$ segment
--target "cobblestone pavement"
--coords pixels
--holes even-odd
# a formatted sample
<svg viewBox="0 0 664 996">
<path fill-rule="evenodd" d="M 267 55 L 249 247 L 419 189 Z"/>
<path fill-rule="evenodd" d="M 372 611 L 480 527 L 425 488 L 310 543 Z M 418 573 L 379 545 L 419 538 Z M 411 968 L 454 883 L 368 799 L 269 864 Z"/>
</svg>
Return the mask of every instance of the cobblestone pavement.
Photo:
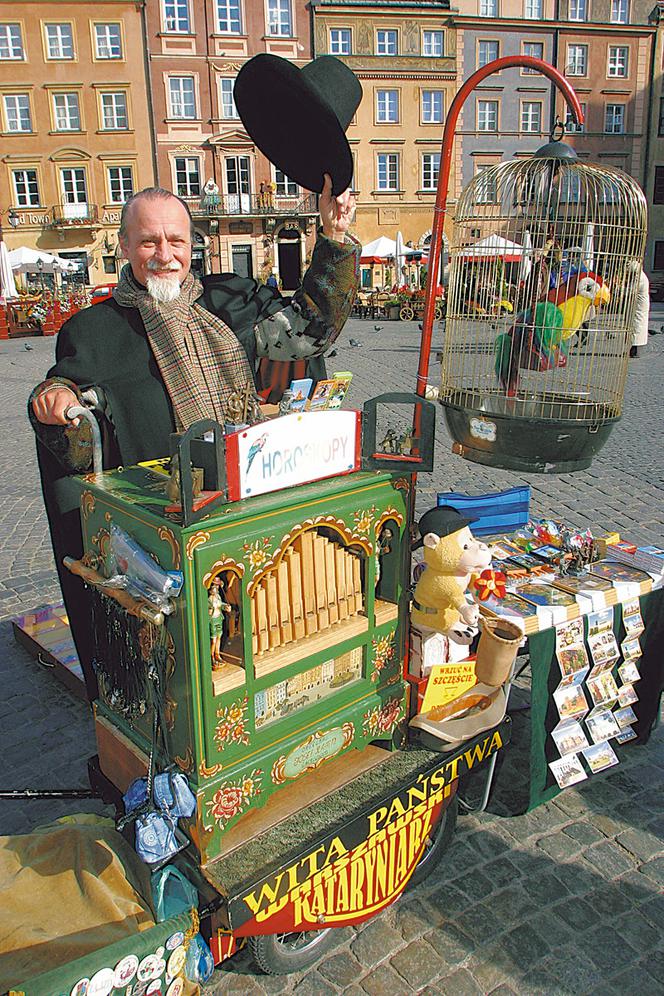
<svg viewBox="0 0 664 996">
<path fill-rule="evenodd" d="M 630 759 L 605 777 L 597 776 L 526 816 L 506 818 L 491 813 L 462 817 L 450 849 L 430 877 L 361 929 L 340 931 L 339 946 L 305 974 L 274 978 L 260 975 L 243 952 L 216 972 L 208 993 L 374 996 L 409 994 L 552 994 L 660 994 L 664 988 L 664 946 L 661 929 L 664 916 L 664 736 L 661 729 L 646 746 L 633 748 Z M 9 619 L 17 613 L 58 599 L 58 589 L 40 496 L 31 431 L 25 415 L 26 395 L 52 361 L 54 339 L 28 339 L 0 343 L 0 373 L 3 389 L 0 506 L 0 672 L 3 692 L 0 714 L 4 788 L 86 786 L 86 758 L 96 751 L 88 709 L 13 641 Z M 642 356 L 630 362 L 624 417 L 589 470 L 570 475 L 530 476 L 533 515 L 558 515 L 575 524 L 618 528 L 625 537 L 655 543 L 664 537 L 664 452 L 662 448 L 661 386 L 664 381 L 664 334 L 652 337 Z M 419 346 L 417 323 L 350 320 L 327 366 L 355 372 L 349 401 L 357 404 L 380 392 L 414 388 Z M 439 490 L 486 491 L 519 484 L 521 475 L 471 464 L 454 455 L 439 412 L 434 474 L 420 476 L 419 509 L 431 507 Z M 79 807 L 75 803 L 0 802 L 0 833 L 19 833 Z M 656 308 L 650 326 L 659 332 L 664 310 Z"/>
</svg>

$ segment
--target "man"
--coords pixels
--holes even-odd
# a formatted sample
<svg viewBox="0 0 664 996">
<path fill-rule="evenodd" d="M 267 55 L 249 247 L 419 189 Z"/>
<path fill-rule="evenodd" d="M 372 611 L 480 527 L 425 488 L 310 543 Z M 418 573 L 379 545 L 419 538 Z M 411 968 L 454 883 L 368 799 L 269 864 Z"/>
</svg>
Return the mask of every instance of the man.
<svg viewBox="0 0 664 996">
<path fill-rule="evenodd" d="M 32 392 L 28 410 L 38 438 L 37 449 L 51 534 L 62 588 L 89 693 L 95 694 L 91 665 L 91 636 L 80 583 L 61 567 L 63 555 L 82 555 L 77 493 L 68 476 L 88 470 L 91 460 L 89 426 L 66 418 L 69 407 L 80 402 L 83 391 L 93 390 L 102 430 L 105 469 L 169 454 L 169 434 L 205 416 L 223 422 L 224 402 L 232 392 L 245 389 L 260 356 L 281 362 L 305 359 L 322 364 L 321 356 L 340 331 L 351 309 L 358 282 L 360 245 L 347 236 L 355 204 L 348 191 L 333 198 L 331 180 L 327 175 L 320 199 L 321 230 L 309 269 L 291 302 L 281 297 L 275 290 L 234 274 L 211 275 L 200 281 L 191 274 L 192 220 L 185 203 L 165 190 L 153 187 L 132 197 L 123 208 L 119 240 L 127 262 L 113 297 L 77 314 L 64 325 L 57 339 L 56 362 L 45 381 Z"/>
</svg>

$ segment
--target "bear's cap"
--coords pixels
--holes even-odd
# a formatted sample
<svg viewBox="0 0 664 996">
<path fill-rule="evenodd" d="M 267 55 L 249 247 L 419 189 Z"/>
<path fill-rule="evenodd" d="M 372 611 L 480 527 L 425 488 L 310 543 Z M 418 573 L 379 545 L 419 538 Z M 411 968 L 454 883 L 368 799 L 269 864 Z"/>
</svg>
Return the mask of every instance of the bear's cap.
<svg viewBox="0 0 664 996">
<path fill-rule="evenodd" d="M 418 527 L 421 537 L 431 532 L 435 533 L 441 538 L 455 533 L 477 520 L 464 517 L 454 507 L 447 505 L 441 505 L 433 508 L 424 513 L 418 523 Z M 420 540 L 418 545 L 422 545 Z"/>
</svg>

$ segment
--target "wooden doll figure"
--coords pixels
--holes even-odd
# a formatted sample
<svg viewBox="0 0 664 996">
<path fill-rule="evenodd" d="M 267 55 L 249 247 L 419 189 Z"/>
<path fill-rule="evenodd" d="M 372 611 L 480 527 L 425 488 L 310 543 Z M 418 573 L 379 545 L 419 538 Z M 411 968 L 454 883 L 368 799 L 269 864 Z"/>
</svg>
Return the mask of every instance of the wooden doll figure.
<svg viewBox="0 0 664 996">
<path fill-rule="evenodd" d="M 221 592 L 222 580 L 218 577 L 214 577 L 209 585 L 208 606 L 211 646 L 210 646 L 213 671 L 221 668 L 223 661 L 221 656 L 222 642 L 226 625 L 224 618 L 224 613 L 228 614 L 232 613 L 232 606 L 221 598 Z"/>
</svg>

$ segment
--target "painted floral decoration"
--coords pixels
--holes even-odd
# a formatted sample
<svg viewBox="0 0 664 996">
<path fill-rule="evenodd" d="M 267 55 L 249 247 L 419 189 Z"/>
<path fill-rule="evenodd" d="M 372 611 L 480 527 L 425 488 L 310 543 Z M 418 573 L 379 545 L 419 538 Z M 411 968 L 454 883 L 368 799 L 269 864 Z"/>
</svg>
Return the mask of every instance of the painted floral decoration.
<svg viewBox="0 0 664 996">
<path fill-rule="evenodd" d="M 382 672 L 395 657 L 396 650 L 394 642 L 394 630 L 392 632 L 377 639 L 372 639 L 372 644 L 374 656 L 374 667 L 371 676 L 372 681 L 378 681 Z"/>
<path fill-rule="evenodd" d="M 367 535 L 370 531 L 371 527 L 376 511 L 376 507 L 374 506 L 366 510 L 359 510 L 354 513 L 355 525 L 357 533 Z"/>
<path fill-rule="evenodd" d="M 269 549 L 271 543 L 272 537 L 264 537 L 251 543 L 243 543 L 243 549 L 245 550 L 244 557 L 248 562 L 251 570 L 254 572 L 261 568 L 266 563 L 270 556 Z"/>
<path fill-rule="evenodd" d="M 214 794 L 212 798 L 207 804 L 210 815 L 219 826 L 223 828 L 223 824 L 239 814 L 249 807 L 251 799 L 261 793 L 261 777 L 263 773 L 261 769 L 254 769 L 251 774 L 237 781 L 223 784 Z"/>
<path fill-rule="evenodd" d="M 217 748 L 221 751 L 227 743 L 231 743 L 247 745 L 249 741 L 249 732 L 246 725 L 248 709 L 248 698 L 245 693 L 244 699 L 226 707 L 219 708 L 216 714 L 219 721 L 215 729 L 214 738 Z"/>
<path fill-rule="evenodd" d="M 492 595 L 500 599 L 504 598 L 506 593 L 506 576 L 501 572 L 488 569 L 480 574 L 475 580 L 473 584 L 478 597 L 481 601 L 485 601 Z"/>
<path fill-rule="evenodd" d="M 363 730 L 365 734 L 375 736 L 382 733 L 388 733 L 392 731 L 403 717 L 404 705 L 402 698 L 392 698 L 387 701 L 381 706 L 374 709 L 364 714 L 363 723 Z"/>
</svg>

